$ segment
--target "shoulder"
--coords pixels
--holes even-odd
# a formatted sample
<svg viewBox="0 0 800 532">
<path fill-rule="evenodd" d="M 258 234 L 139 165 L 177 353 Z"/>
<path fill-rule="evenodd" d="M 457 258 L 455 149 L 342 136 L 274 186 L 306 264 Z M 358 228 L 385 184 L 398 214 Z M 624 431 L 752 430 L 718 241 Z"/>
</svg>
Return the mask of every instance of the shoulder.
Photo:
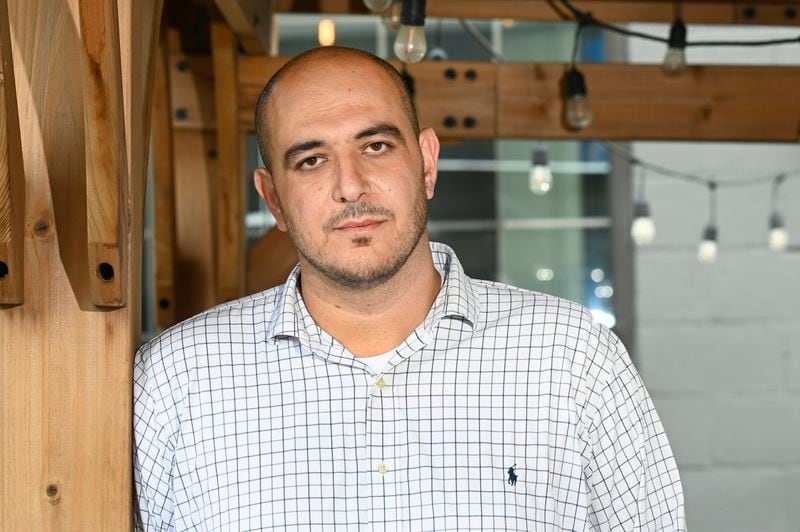
<svg viewBox="0 0 800 532">
<path fill-rule="evenodd" d="M 264 336 L 268 325 L 274 311 L 283 294 L 285 286 L 277 287 L 216 306 L 174 325 L 140 347 L 135 358 L 135 366 L 140 370 L 156 370 L 160 367 L 170 374 L 169 367 L 188 365 L 188 360 L 208 351 L 209 347 L 240 342 L 257 342 L 259 336 Z"/>
<path fill-rule="evenodd" d="M 547 348 L 553 358 L 562 359 L 572 374 L 581 380 L 584 389 L 601 387 L 611 379 L 613 374 L 631 363 L 619 338 L 593 315 L 592 311 L 580 304 L 560 297 L 524 289 L 501 283 L 472 279 L 473 289 L 480 301 L 481 311 L 480 329 L 502 329 L 507 335 L 516 334 L 529 340 L 531 344 Z"/>
</svg>

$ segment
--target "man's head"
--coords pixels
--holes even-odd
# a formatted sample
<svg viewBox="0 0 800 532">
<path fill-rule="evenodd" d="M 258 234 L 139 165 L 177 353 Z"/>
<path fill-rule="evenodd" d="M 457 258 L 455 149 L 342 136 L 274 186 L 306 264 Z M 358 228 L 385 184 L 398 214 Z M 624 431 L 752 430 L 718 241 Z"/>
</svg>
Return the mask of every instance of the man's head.
<svg viewBox="0 0 800 532">
<path fill-rule="evenodd" d="M 393 277 L 403 266 L 414 251 L 428 245 L 425 230 L 428 200 L 433 196 L 439 145 L 433 130 L 419 130 L 412 101 L 400 76 L 392 66 L 366 52 L 334 47 L 315 49 L 296 57 L 279 70 L 262 92 L 256 115 L 259 144 L 267 168 L 257 169 L 254 176 L 256 187 L 271 209 L 280 229 L 288 231 L 299 251 L 304 268 L 309 266 L 339 285 L 352 288 L 367 288 L 378 285 Z"/>
<path fill-rule="evenodd" d="M 345 57 L 362 58 L 373 63 L 384 70 L 392 80 L 402 102 L 402 107 L 407 116 L 415 134 L 419 136 L 419 127 L 417 114 L 412 95 L 400 74 L 390 63 L 370 53 L 358 49 L 339 47 L 322 47 L 311 49 L 292 58 L 275 73 L 261 91 L 256 107 L 255 116 L 255 123 L 259 149 L 266 168 L 272 169 L 272 157 L 269 144 L 270 138 L 269 120 L 267 114 L 268 104 L 278 85 L 281 78 L 287 73 L 309 61 L 329 59 L 335 61 L 337 57 Z"/>
</svg>

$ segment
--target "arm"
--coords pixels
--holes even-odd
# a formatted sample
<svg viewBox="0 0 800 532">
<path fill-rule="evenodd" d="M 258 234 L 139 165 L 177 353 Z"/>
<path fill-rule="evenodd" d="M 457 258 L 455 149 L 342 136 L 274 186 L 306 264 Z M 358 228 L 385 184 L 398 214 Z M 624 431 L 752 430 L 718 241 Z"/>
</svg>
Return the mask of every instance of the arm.
<svg viewBox="0 0 800 532">
<path fill-rule="evenodd" d="M 139 526 L 146 531 L 174 530 L 173 514 L 174 502 L 174 495 L 172 487 L 172 470 L 174 455 L 174 424 L 170 422 L 167 409 L 172 403 L 172 395 L 163 391 L 169 390 L 165 368 L 162 360 L 155 362 L 147 344 L 136 353 L 134 369 L 134 478 L 137 504 L 139 512 Z"/>
<path fill-rule="evenodd" d="M 588 519 L 597 530 L 653 530 L 686 531 L 682 488 L 676 464 L 662 425 L 648 392 L 621 342 L 612 336 L 616 342 L 613 346 L 615 352 L 611 354 L 612 370 L 606 383 L 596 382 L 600 389 L 593 392 L 595 410 L 589 430 L 589 440 L 591 444 L 591 455 L 586 472 L 590 489 L 591 504 Z"/>
</svg>

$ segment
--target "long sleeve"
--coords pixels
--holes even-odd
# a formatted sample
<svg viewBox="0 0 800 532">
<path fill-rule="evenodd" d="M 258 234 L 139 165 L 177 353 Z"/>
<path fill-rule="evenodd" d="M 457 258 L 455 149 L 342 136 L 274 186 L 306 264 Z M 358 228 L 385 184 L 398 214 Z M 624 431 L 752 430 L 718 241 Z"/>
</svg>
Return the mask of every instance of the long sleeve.
<svg viewBox="0 0 800 532">
<path fill-rule="evenodd" d="M 169 405 L 172 399 L 169 394 L 165 397 L 163 384 L 166 376 L 163 372 L 165 366 L 154 362 L 147 347 L 145 345 L 136 355 L 134 371 L 134 479 L 141 527 L 147 531 L 174 530 L 173 513 L 175 503 L 172 485 L 172 470 L 174 462 L 174 451 L 173 426 L 164 406 Z"/>
<path fill-rule="evenodd" d="M 648 392 L 621 342 L 616 340 L 613 369 L 608 380 L 601 388 L 589 433 L 592 454 L 587 473 L 590 489 L 591 503 L 589 511 L 589 521 L 596 530 L 647 530 L 686 531 L 683 496 L 678 470 L 665 432 Z"/>
</svg>

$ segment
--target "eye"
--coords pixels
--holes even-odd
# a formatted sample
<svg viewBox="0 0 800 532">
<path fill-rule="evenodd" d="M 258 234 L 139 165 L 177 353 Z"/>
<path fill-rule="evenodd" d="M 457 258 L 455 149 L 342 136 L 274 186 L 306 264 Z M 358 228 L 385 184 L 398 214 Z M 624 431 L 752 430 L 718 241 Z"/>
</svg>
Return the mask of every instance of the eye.
<svg viewBox="0 0 800 532">
<path fill-rule="evenodd" d="M 373 154 L 381 153 L 385 151 L 389 148 L 388 144 L 382 141 L 370 143 L 367 147 L 367 151 Z"/>
<path fill-rule="evenodd" d="M 324 158 L 317 156 L 312 156 L 314 157 L 309 157 L 303 160 L 298 164 L 298 168 L 302 170 L 308 170 L 313 169 L 319 166 L 322 162 Z"/>
</svg>

